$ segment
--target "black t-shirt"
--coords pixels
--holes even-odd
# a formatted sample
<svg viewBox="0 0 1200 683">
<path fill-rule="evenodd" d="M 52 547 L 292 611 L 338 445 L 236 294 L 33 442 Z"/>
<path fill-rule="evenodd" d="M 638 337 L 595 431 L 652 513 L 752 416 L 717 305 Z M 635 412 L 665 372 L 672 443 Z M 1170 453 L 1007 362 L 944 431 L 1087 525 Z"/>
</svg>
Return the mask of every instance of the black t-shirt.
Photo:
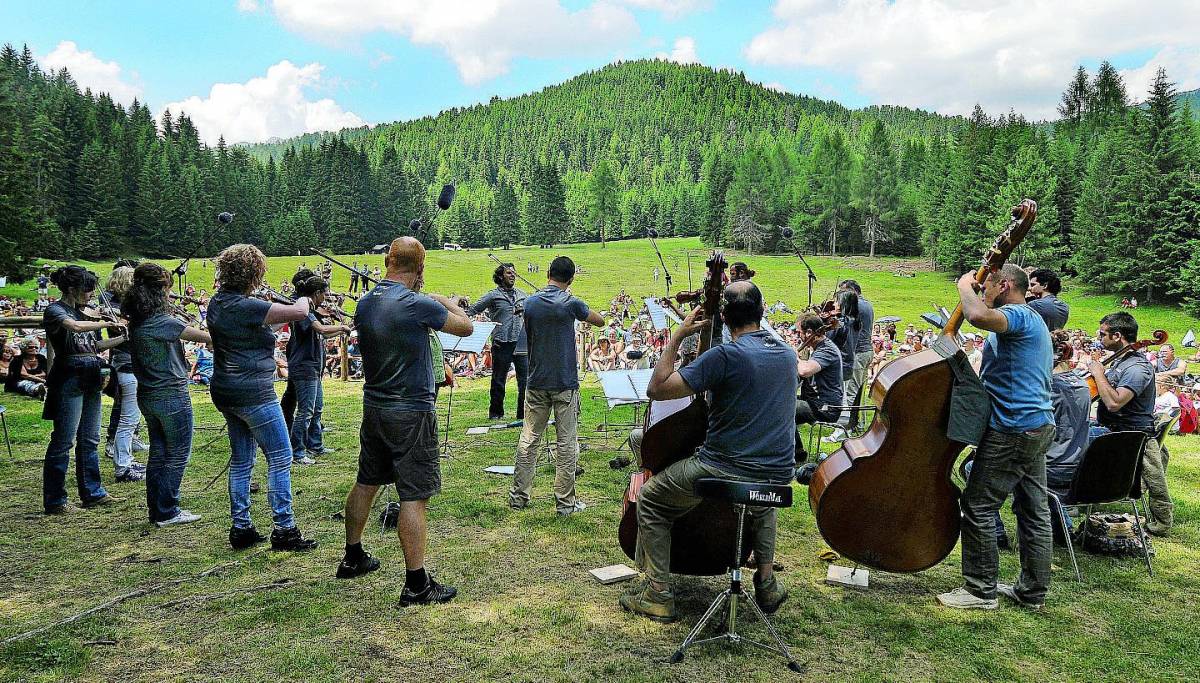
<svg viewBox="0 0 1200 683">
<path fill-rule="evenodd" d="M 79 310 L 60 301 L 56 301 L 48 306 L 43 313 L 43 326 L 46 331 L 47 337 L 56 355 L 62 357 L 74 355 L 93 355 L 97 353 L 98 338 L 96 332 L 87 332 L 73 333 L 66 328 L 63 323 L 67 320 L 83 321 L 87 319 Z"/>
<path fill-rule="evenodd" d="M 383 279 L 358 302 L 355 313 L 365 383 L 363 397 L 365 406 L 417 412 L 434 411 L 434 380 L 429 337 L 429 330 L 442 330 L 449 312 L 430 297 L 411 290 L 402 283 Z"/>
<path fill-rule="evenodd" d="M 311 311 L 306 318 L 290 323 L 291 335 L 287 343 L 286 352 L 290 379 L 315 380 L 320 379 L 324 361 L 324 341 L 313 325 L 317 318 Z"/>
<path fill-rule="evenodd" d="M 130 328 L 130 342 L 133 371 L 138 380 L 138 395 L 142 398 L 187 393 L 189 367 L 180 337 L 186 327 L 181 321 L 163 313 L 159 313 Z"/>
<path fill-rule="evenodd" d="M 18 355 L 11 360 L 7 376 L 4 381 L 4 390 L 13 393 L 17 392 L 17 384 L 23 379 L 22 375 L 24 362 L 24 355 Z M 37 365 L 29 374 L 40 374 L 44 375 L 47 371 L 47 361 L 45 356 L 40 353 L 36 354 Z"/>
<path fill-rule="evenodd" d="M 221 291 L 212 297 L 208 307 L 207 324 L 214 343 L 214 370 L 210 388 L 213 403 L 218 407 L 242 407 L 256 405 L 277 400 L 273 384 L 276 368 L 274 356 L 275 336 L 264 320 L 272 305 L 265 301 L 236 293 Z"/>
</svg>

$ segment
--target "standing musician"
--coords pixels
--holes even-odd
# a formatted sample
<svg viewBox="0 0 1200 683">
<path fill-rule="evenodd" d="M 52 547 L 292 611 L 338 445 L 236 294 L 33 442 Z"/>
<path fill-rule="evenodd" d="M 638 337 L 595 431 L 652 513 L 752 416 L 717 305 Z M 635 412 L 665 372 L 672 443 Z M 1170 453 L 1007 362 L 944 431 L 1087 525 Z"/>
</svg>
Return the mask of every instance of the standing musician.
<svg viewBox="0 0 1200 683">
<path fill-rule="evenodd" d="M 1028 303 L 1042 318 L 1051 332 L 1064 329 L 1069 318 L 1069 306 L 1057 296 L 1061 291 L 1061 279 L 1057 273 L 1048 269 L 1038 269 L 1031 272 L 1028 277 L 1029 281 Z"/>
<path fill-rule="evenodd" d="M 107 456 L 113 460 L 115 480 L 119 483 L 143 481 L 146 467 L 134 459 L 134 451 L 146 449 L 137 437 L 138 426 L 141 421 L 137 400 L 137 379 L 132 370 L 129 344 L 127 342 L 109 349 L 109 363 L 112 369 L 112 375 L 106 389 L 113 399 L 109 422 L 105 451 Z M 127 260 L 118 262 L 110 274 L 104 291 L 99 296 L 102 313 L 113 315 L 119 308 L 123 298 L 131 285 L 134 269 Z M 109 330 L 109 337 L 115 336 L 114 330 Z"/>
<path fill-rule="evenodd" d="M 874 355 L 872 332 L 874 328 L 875 311 L 872 304 L 862 296 L 862 291 L 858 282 L 852 279 L 841 280 L 838 286 L 841 291 L 852 291 L 857 297 L 857 313 L 856 320 L 858 328 L 853 367 L 843 367 L 845 394 L 845 402 L 851 405 L 861 405 L 869 367 Z M 846 428 L 851 433 L 857 429 L 860 411 L 853 409 L 848 412 Z"/>
<path fill-rule="evenodd" d="M 1173 505 L 1168 491 L 1161 449 L 1157 440 L 1153 437 L 1154 423 L 1153 412 L 1156 392 L 1154 368 L 1141 352 L 1128 353 L 1106 368 L 1102 363 L 1094 359 L 1089 364 L 1088 369 L 1095 381 L 1100 400 L 1097 410 L 1099 428 L 1091 430 L 1093 438 L 1108 431 L 1141 431 L 1150 435 L 1144 446 L 1142 476 L 1150 501 L 1149 507 L 1150 519 L 1146 526 L 1148 533 L 1164 536 L 1168 535 L 1173 523 Z M 1134 317 L 1125 311 L 1105 315 L 1101 320 L 1097 338 L 1105 350 L 1113 353 L 1136 341 L 1139 327 Z"/>
<path fill-rule="evenodd" d="M 987 278 L 981 297 L 976 291 L 975 273 L 966 273 L 957 283 L 965 319 L 975 326 L 989 331 L 980 376 L 992 402 L 992 412 L 978 448 L 962 499 L 962 572 L 966 585 L 937 596 L 943 606 L 962 609 L 996 609 L 998 592 L 1028 609 L 1041 609 L 1049 586 L 1052 543 L 1047 489 L 1046 452 L 1055 434 L 1051 395 L 1051 376 L 1054 357 L 1049 330 L 1025 300 L 1029 277 L 1016 264 L 1006 264 Z M 1017 523 L 1022 571 L 1016 585 L 997 583 L 999 570 L 995 515 L 1011 491 Z"/>
<path fill-rule="evenodd" d="M 252 525 L 250 513 L 250 480 L 257 448 L 261 448 L 268 463 L 268 498 L 273 514 L 272 549 L 280 551 L 307 551 L 315 549 L 317 542 L 303 537 L 295 522 L 292 505 L 291 474 L 292 453 L 287 425 L 274 388 L 276 337 L 270 326 L 298 321 L 308 315 L 310 306 L 307 298 L 301 297 L 291 304 L 271 303 L 250 295 L 262 285 L 267 267 L 266 257 L 256 246 L 237 243 L 225 249 L 215 259 L 220 288 L 210 301 L 207 322 L 214 346 L 214 368 L 210 388 L 213 404 L 223 415 L 227 423 L 231 452 L 228 478 L 232 523 L 229 533 L 229 544 L 235 549 L 246 549 L 267 539 Z"/>
<path fill-rule="evenodd" d="M 859 336 L 870 335 L 869 327 L 864 330 L 858 318 L 859 312 L 857 292 L 849 288 L 839 288 L 833 295 L 833 313 L 836 317 L 836 324 L 832 326 L 827 335 L 838 349 L 842 359 L 842 397 L 835 405 L 845 405 L 852 399 L 852 395 L 847 397 L 856 364 Z M 822 441 L 829 443 L 838 442 L 846 439 L 848 435 L 845 429 L 839 428 Z"/>
<path fill-rule="evenodd" d="M 288 369 L 288 381 L 295 392 L 295 409 L 290 428 L 290 441 L 295 464 L 310 465 L 315 462 L 314 457 L 330 453 L 334 450 L 326 447 L 323 442 L 321 420 L 324 402 L 322 377 L 325 363 L 325 337 L 349 333 L 351 327 L 344 325 L 327 325 L 318 320 L 315 312 L 324 303 L 329 287 L 328 280 L 310 270 L 302 270 L 292 277 L 297 295 L 309 299 L 309 311 L 305 318 L 291 323 L 286 350 Z"/>
<path fill-rule="evenodd" d="M 143 263 L 134 270 L 131 287 L 122 299 L 122 312 L 129 321 L 132 370 L 137 377 L 137 401 L 149 431 L 150 445 L 146 474 L 146 497 L 150 521 L 159 527 L 197 522 L 201 516 L 179 507 L 181 482 L 191 454 L 193 431 L 193 411 L 188 387 L 189 367 L 181 340 L 211 344 L 209 333 L 187 325 L 169 313 L 169 294 L 172 283 L 170 274 L 158 264 Z"/>
<path fill-rule="evenodd" d="M 118 346 L 126 340 L 123 335 L 99 341 L 96 332 L 107 329 L 120 329 L 124 325 L 114 320 L 93 320 L 83 310 L 91 299 L 98 283 L 96 275 L 77 264 L 56 269 L 49 278 L 63 295 L 44 310 L 42 325 L 55 355 L 46 383 L 47 391 L 42 419 L 53 420 L 54 425 L 43 466 L 43 503 L 46 514 L 62 514 L 69 511 L 65 485 L 70 451 L 76 449 L 76 481 L 81 502 L 85 508 L 110 504 L 117 500 L 108 494 L 101 482 L 97 452 L 101 417 L 101 391 L 105 380 L 98 351 Z"/>
<path fill-rule="evenodd" d="M 346 552 L 336 572 L 337 578 L 353 578 L 378 569 L 380 563 L 362 548 L 361 538 L 379 487 L 394 484 L 401 503 L 397 529 L 407 572 L 399 602 L 401 606 L 448 602 L 458 591 L 435 581 L 425 569 L 426 533 L 426 511 L 428 500 L 440 491 L 441 481 L 436 425 L 434 378 L 429 339 L 430 330 L 440 330 L 462 337 L 473 333 L 472 321 L 457 305 L 441 295 L 419 293 L 424 283 L 425 248 L 413 237 L 399 237 L 392 242 L 385 260 L 388 275 L 360 299 L 355 314 L 365 379 L 357 479 L 345 502 Z"/>
<path fill-rule="evenodd" d="M 528 368 L 528 354 L 516 354 L 517 342 L 523 331 L 523 311 L 527 293 L 515 287 L 516 273 L 513 263 L 503 263 L 495 269 L 492 278 L 497 287 L 485 294 L 466 312 L 472 317 L 486 311 L 490 320 L 498 325 L 492 336 L 492 371 L 490 393 L 489 420 L 496 420 L 504 417 L 505 387 L 510 366 L 515 365 L 518 389 L 516 420 L 523 420 Z"/>
<path fill-rule="evenodd" d="M 840 405 L 843 398 L 843 355 L 834 342 L 826 337 L 827 322 L 815 314 L 806 314 L 800 319 L 801 347 L 811 349 L 811 356 L 798 364 L 798 377 L 804 380 L 794 406 L 795 425 L 837 421 L 839 409 L 826 407 Z M 794 460 L 797 465 L 803 463 L 809 458 L 798 430 L 796 430 Z"/>
<path fill-rule="evenodd" d="M 672 529 L 674 522 L 702 502 L 693 490 L 696 479 L 710 477 L 758 482 L 786 482 L 791 480 L 795 445 L 792 418 L 797 381 L 797 357 L 795 351 L 759 326 L 764 310 L 761 292 L 751 281 L 737 281 L 724 288 L 722 319 L 732 332 L 733 342 L 713 346 L 688 366 L 674 370 L 680 342 L 712 322 L 702 318 L 701 308 L 691 312 L 673 333 L 655 367 L 647 392 L 652 400 L 670 400 L 710 391 L 706 440 L 695 455 L 676 462 L 654 476 L 641 489 L 638 500 L 637 562 L 648 580 L 619 599 L 623 608 L 657 621 L 674 621 L 677 617 L 670 572 Z M 773 573 L 776 532 L 776 509 L 751 507 L 757 569 L 754 578 L 755 600 L 765 613 L 773 614 L 787 598 L 787 592 Z"/>
<path fill-rule="evenodd" d="M 529 506 L 537 457 L 536 451 L 553 409 L 557 439 L 556 472 L 554 490 L 558 515 L 569 515 L 583 510 L 587 506 L 576 497 L 575 482 L 578 457 L 577 428 L 579 405 L 579 390 L 574 329 L 574 321 L 585 321 L 597 328 L 605 325 L 602 316 L 568 291 L 575 274 L 575 265 L 569 257 L 559 256 L 550 263 L 547 287 L 526 298 L 524 309 L 524 322 L 529 348 L 529 377 L 526 399 L 528 412 L 517 447 L 513 487 L 509 494 L 509 506 L 515 509 L 523 509 Z"/>
</svg>

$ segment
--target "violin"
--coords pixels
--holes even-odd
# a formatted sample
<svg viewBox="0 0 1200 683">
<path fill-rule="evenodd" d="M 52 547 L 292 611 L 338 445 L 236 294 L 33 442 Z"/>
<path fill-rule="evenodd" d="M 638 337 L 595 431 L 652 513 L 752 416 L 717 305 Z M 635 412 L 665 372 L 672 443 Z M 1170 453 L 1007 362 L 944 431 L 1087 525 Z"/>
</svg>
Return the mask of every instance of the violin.
<svg viewBox="0 0 1200 683">
<path fill-rule="evenodd" d="M 621 547 L 630 559 L 634 559 L 638 534 L 637 503 L 641 487 L 652 477 L 675 462 L 692 456 L 704 440 L 707 433 L 707 401 L 702 395 L 671 401 L 651 401 L 647 410 L 644 436 L 642 441 L 640 471 L 632 475 L 624 498 L 618 536 Z M 727 570 L 728 558 L 722 553 L 714 553 L 713 548 L 726 548 L 736 543 L 737 517 L 730 503 L 706 499 L 676 522 L 672 529 L 670 572 L 687 575 L 710 576 L 723 574 Z M 712 322 L 699 332 L 698 353 L 702 353 L 721 338 L 720 302 L 724 286 L 726 262 L 722 253 L 716 250 L 706 263 L 707 272 L 703 289 L 698 292 L 683 292 L 674 296 L 677 302 L 698 304 L 704 318 Z M 742 563 L 748 558 L 753 546 L 753 534 L 748 523 L 743 529 Z"/>
<path fill-rule="evenodd" d="M 832 549 L 851 562 L 896 574 L 922 571 L 942 561 L 959 542 L 961 492 L 950 477 L 954 462 L 967 444 L 951 440 L 947 433 L 956 378 L 955 368 L 965 362 L 957 336 L 964 319 L 961 303 L 950 317 L 934 346 L 886 364 L 876 375 L 870 394 L 878 409 L 866 434 L 848 440 L 816 468 L 809 487 L 809 501 L 820 533 Z M 986 252 L 974 278 L 979 286 L 998 271 L 1032 227 L 1038 205 L 1028 198 L 1012 209 L 1009 225 Z"/>
<path fill-rule="evenodd" d="M 1151 338 L 1136 341 L 1126 345 L 1113 353 L 1100 364 L 1104 367 L 1108 367 L 1133 353 L 1140 352 L 1152 345 L 1160 345 L 1167 342 L 1169 336 L 1166 331 L 1160 329 L 1153 332 Z M 1099 397 L 1099 390 L 1094 376 L 1088 371 L 1086 380 L 1088 384 L 1091 400 L 1095 402 Z"/>
</svg>

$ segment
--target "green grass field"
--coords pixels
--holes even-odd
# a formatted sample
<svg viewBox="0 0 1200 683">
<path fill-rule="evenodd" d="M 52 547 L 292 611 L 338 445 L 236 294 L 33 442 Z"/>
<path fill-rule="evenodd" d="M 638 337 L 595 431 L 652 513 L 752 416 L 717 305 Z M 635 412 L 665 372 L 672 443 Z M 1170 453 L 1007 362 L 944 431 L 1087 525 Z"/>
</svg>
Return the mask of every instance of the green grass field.
<svg viewBox="0 0 1200 683">
<path fill-rule="evenodd" d="M 404 579 L 399 542 L 373 519 L 363 544 L 383 562 L 383 570 L 349 583 L 332 578 L 344 542 L 339 512 L 355 475 L 361 384 L 326 381 L 328 442 L 340 451 L 294 473 L 295 508 L 301 528 L 323 543 L 314 554 L 233 553 L 224 542 L 229 520 L 223 468 L 230 452 L 207 393 L 193 393 L 199 429 L 183 488 L 183 505 L 205 516 L 201 523 L 162 531 L 146 523 L 144 486 L 111 484 L 122 504 L 50 519 L 40 514 L 40 463 L 50 431 L 35 402 L 4 396 L 16 461 L 0 449 L 0 639 L 53 623 L 119 596 L 219 567 L 213 574 L 164 588 L 0 649 L 0 680 L 471 681 L 493 680 L 772 681 L 791 678 L 779 660 L 745 648 L 699 649 L 675 666 L 665 661 L 721 586 L 720 579 L 681 579 L 677 585 L 683 622 L 662 626 L 625 614 L 616 603 L 623 586 L 598 586 L 587 570 L 626 561 L 615 539 L 621 496 L 630 473 L 607 468 L 625 433 L 599 433 L 603 412 L 597 381 L 584 381 L 580 494 L 590 508 L 567 520 L 554 515 L 550 468 L 540 467 L 532 509 L 517 513 L 506 508 L 508 478 L 483 473 L 488 464 L 511 464 L 518 432 L 511 429 L 468 438 L 464 430 L 485 420 L 488 380 L 467 381 L 455 392 L 450 459 L 443 461 L 444 489 L 430 505 L 430 568 L 461 593 L 450 605 L 400 611 L 394 606 Z M 779 557 L 791 596 L 774 621 L 800 658 L 809 661 L 808 680 L 899 681 L 995 680 L 1156 681 L 1200 679 L 1200 576 L 1200 439 L 1172 436 L 1169 481 L 1177 506 L 1177 528 L 1169 539 L 1156 539 L 1155 577 L 1150 579 L 1139 559 L 1114 560 L 1081 553 L 1084 583 L 1075 583 L 1065 551 L 1056 551 L 1053 583 L 1046 610 L 1034 614 L 1006 605 L 992 613 L 959 613 L 937 608 L 933 595 L 960 584 L 958 551 L 938 566 L 916 575 L 873 574 L 871 589 L 860 592 L 825 586 L 824 548 L 802 490 L 780 520 Z M 527 260 L 546 264 L 554 253 L 567 253 L 585 268 L 574 290 L 594 305 L 603 305 L 622 288 L 635 295 L 666 290 L 650 281 L 653 255 L 644 242 L 508 251 L 523 276 Z M 879 313 L 911 319 L 935 302 L 951 304 L 952 282 L 945 274 L 892 275 L 894 260 L 812 259 L 819 277 L 818 300 L 841 277 L 856 276 Z M 477 296 L 491 286 L 487 252 L 429 254 L 428 289 Z M 801 305 L 806 297 L 804 271 L 794 257 L 747 257 L 768 299 Z M 1115 308 L 1112 297 L 1088 297 L 1077 282 L 1067 284 L 1073 325 L 1093 330 L 1100 315 Z M 694 240 L 663 240 L 677 289 L 687 288 L 686 249 L 693 249 L 693 281 L 698 284 L 705 254 Z M 1144 327 L 1165 327 L 1176 338 L 1198 321 L 1170 308 L 1147 307 L 1136 312 Z M 272 283 L 292 274 L 300 259 L 273 259 Z M 252 512 L 260 527 L 270 526 L 264 494 L 256 494 Z M 1011 581 L 1019 570 L 1016 553 L 1001 553 L 1002 576 Z M 193 282 L 211 282 L 211 275 L 196 267 Z M 106 484 L 112 481 L 111 463 L 101 465 Z M 443 391 L 438 412 L 444 420 L 447 395 Z M 612 416 L 628 422 L 628 408 Z"/>
</svg>

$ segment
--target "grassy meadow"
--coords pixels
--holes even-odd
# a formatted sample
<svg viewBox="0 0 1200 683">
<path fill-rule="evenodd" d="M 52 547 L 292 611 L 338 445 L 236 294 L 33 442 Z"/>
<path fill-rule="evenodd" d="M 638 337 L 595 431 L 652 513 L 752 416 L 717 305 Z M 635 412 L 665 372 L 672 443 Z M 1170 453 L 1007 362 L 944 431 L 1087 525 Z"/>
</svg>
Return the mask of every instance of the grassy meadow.
<svg viewBox="0 0 1200 683">
<path fill-rule="evenodd" d="M 193 390 L 198 430 L 182 493 L 182 505 L 203 515 L 201 523 L 159 530 L 147 522 L 142 484 L 112 484 L 112 464 L 102 458 L 101 473 L 120 504 L 54 518 L 41 515 L 40 466 L 50 430 L 36 402 L 4 395 L 15 460 L 0 449 L 0 641 L 91 609 L 113 598 L 163 584 L 162 588 L 0 648 L 0 681 L 366 681 L 403 680 L 437 681 L 778 681 L 793 677 L 778 659 L 744 647 L 695 649 L 678 665 L 665 662 L 721 586 L 720 579 L 679 579 L 676 586 L 682 622 L 664 626 L 623 613 L 616 600 L 625 585 L 600 586 L 586 571 L 627 560 L 615 541 L 627 470 L 613 471 L 607 464 L 622 444 L 624 429 L 597 430 L 604 417 L 598 382 L 590 374 L 584 382 L 580 495 L 590 509 L 565 520 L 554 515 L 550 467 L 539 466 L 533 507 L 516 513 L 505 504 L 509 478 L 483 473 L 487 465 L 512 463 L 518 431 L 506 429 L 468 438 L 466 428 L 485 423 L 489 380 L 467 380 L 456 390 L 442 494 L 431 501 L 429 565 L 440 580 L 460 588 L 459 598 L 447 605 L 401 611 L 394 607 L 403 583 L 403 558 L 394 534 L 382 534 L 374 517 L 363 544 L 384 563 L 381 571 L 347 583 L 332 577 L 344 543 L 340 510 L 355 476 L 361 385 L 326 380 L 326 442 L 339 451 L 292 473 L 299 527 L 322 543 L 313 554 L 233 553 L 224 539 L 230 522 L 223 470 L 230 450 L 206 391 Z M 779 558 L 791 596 L 773 621 L 809 670 L 809 681 L 1069 680 L 1074 681 L 1167 681 L 1200 679 L 1200 575 L 1200 438 L 1170 437 L 1170 482 L 1178 523 L 1171 538 L 1155 539 L 1155 577 L 1148 577 L 1141 560 L 1079 555 L 1085 581 L 1076 583 L 1065 551 L 1055 551 L 1054 581 L 1045 611 L 1033 614 L 1005 604 L 995 612 L 961 613 L 938 608 L 933 595 L 960 585 L 958 550 L 931 570 L 914 575 L 873 574 L 870 590 L 856 591 L 826 586 L 821 543 L 802 488 L 779 520 Z M 650 277 L 657 260 L 645 241 L 496 252 L 540 284 L 551 256 L 565 252 L 584 268 L 573 291 L 597 307 L 623 289 L 635 296 L 667 291 Z M 819 301 L 841 277 L 856 277 L 880 315 L 900 315 L 906 323 L 937 303 L 951 306 L 954 286 L 947 274 L 919 272 L 912 278 L 893 275 L 901 260 L 814 257 Z M 437 252 L 427 257 L 427 290 L 476 297 L 491 286 L 487 251 Z M 795 257 L 730 256 L 750 263 L 769 303 L 781 299 L 796 309 L 806 301 L 806 273 Z M 660 241 L 677 290 L 688 288 L 688 252 L 694 288 L 699 286 L 706 252 L 696 240 Z M 1065 297 L 1072 307 L 1071 326 L 1092 330 L 1120 297 L 1089 295 L 1082 283 L 1068 282 Z M 1199 322 L 1173 308 L 1145 307 L 1134 312 L 1145 329 L 1164 327 L 1176 339 Z M 270 282 L 287 279 L 305 258 L 272 258 Z M 261 530 L 270 526 L 265 494 L 254 494 L 252 513 Z M 1001 579 L 1015 580 L 1019 564 L 1015 552 L 1002 552 Z M 211 284 L 211 270 L 198 260 L 189 275 L 197 287 Z M 741 631 L 765 638 L 762 628 L 745 619 Z M 334 270 L 335 288 L 345 290 L 347 273 Z M 32 291 L 28 284 L 0 290 L 7 295 Z M 439 422 L 444 425 L 447 392 L 439 400 Z M 512 412 L 516 386 L 510 383 L 507 411 Z M 628 407 L 609 419 L 630 422 Z M 527 273 L 528 262 L 541 264 L 542 273 Z M 253 475 L 264 485 L 264 464 Z"/>
</svg>

